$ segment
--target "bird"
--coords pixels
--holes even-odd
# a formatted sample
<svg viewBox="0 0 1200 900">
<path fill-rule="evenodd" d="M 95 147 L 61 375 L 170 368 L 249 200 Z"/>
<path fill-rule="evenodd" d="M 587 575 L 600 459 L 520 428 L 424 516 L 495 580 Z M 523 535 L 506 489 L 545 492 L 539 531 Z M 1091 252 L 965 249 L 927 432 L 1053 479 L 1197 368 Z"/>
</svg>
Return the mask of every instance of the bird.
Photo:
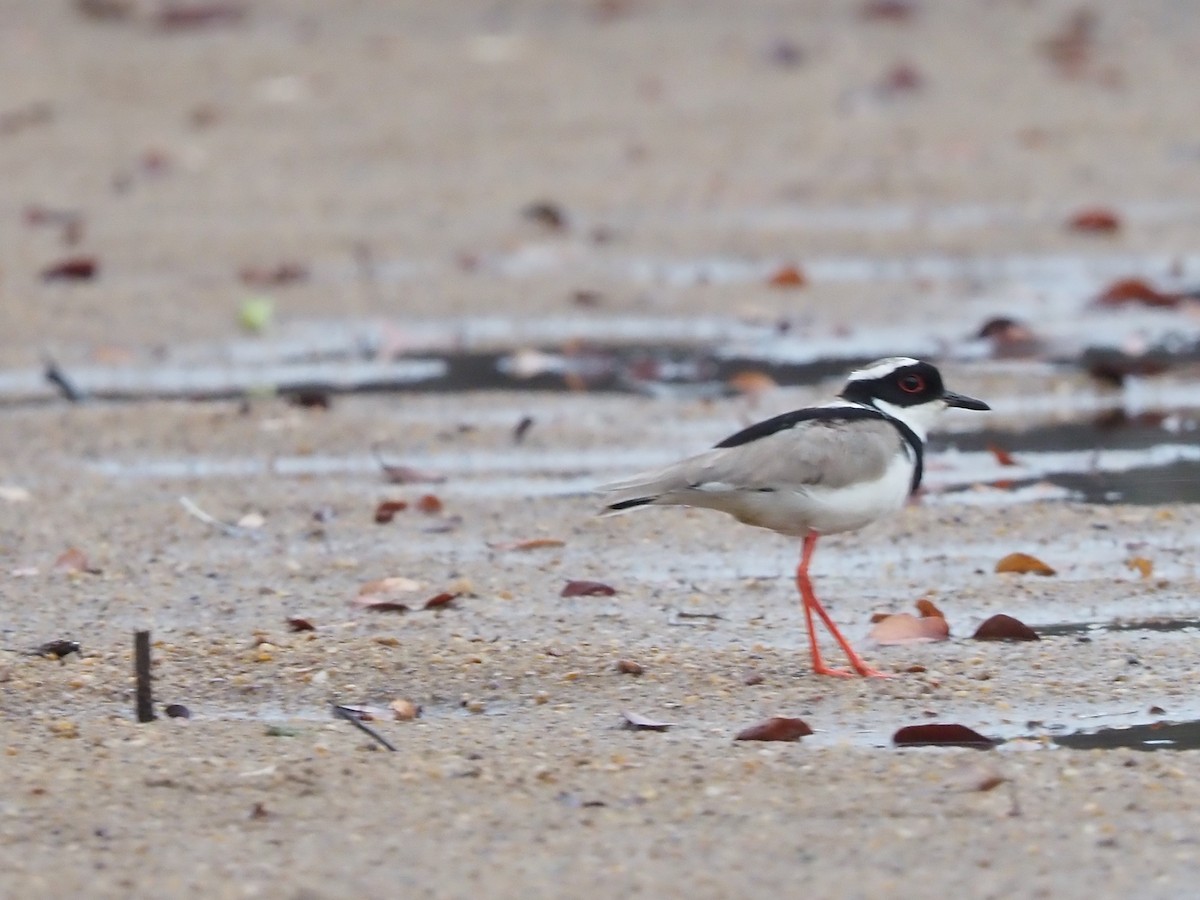
<svg viewBox="0 0 1200 900">
<path fill-rule="evenodd" d="M 758 422 L 722 440 L 711 449 L 664 467 L 595 488 L 608 501 L 600 515 L 612 515 L 659 506 L 683 506 L 723 511 L 743 523 L 801 539 L 801 551 L 795 577 L 807 630 L 813 672 L 820 675 L 890 677 L 870 667 L 854 650 L 815 595 L 808 571 L 820 536 L 857 530 L 901 509 L 922 482 L 927 432 L 947 408 L 989 411 L 987 402 L 947 390 L 939 371 L 932 363 L 908 357 L 883 358 L 850 373 L 837 398 L 821 405 L 798 409 Z M 825 665 L 818 643 L 813 614 L 820 619 L 845 654 L 854 672 Z"/>
</svg>

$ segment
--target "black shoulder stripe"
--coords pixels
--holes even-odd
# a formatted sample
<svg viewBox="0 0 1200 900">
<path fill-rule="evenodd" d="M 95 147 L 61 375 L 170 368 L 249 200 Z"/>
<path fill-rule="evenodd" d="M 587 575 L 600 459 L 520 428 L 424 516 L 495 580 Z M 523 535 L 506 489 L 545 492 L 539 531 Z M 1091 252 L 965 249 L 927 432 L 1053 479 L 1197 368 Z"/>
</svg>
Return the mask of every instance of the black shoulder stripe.
<svg viewBox="0 0 1200 900">
<path fill-rule="evenodd" d="M 911 428 L 902 421 L 873 408 L 856 406 L 840 407 L 817 407 L 791 411 L 757 423 L 732 435 L 715 445 L 714 449 L 722 449 L 740 446 L 792 428 L 801 423 L 812 421 L 832 422 L 876 419 L 887 421 L 899 431 L 909 446 L 914 460 L 914 470 L 909 493 L 915 493 L 920 486 L 923 476 L 923 442 Z"/>
</svg>

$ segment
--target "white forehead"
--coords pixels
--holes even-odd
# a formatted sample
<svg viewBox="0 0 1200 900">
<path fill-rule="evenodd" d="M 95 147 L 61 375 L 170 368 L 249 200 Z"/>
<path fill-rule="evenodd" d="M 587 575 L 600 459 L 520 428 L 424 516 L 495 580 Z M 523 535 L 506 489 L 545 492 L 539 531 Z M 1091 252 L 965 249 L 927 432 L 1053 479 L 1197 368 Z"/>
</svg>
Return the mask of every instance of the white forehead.
<svg viewBox="0 0 1200 900">
<path fill-rule="evenodd" d="M 852 372 L 847 379 L 851 381 L 860 380 L 871 380 L 887 376 L 900 368 L 917 364 L 918 360 L 905 357 L 894 357 L 877 361 L 864 368 Z"/>
</svg>

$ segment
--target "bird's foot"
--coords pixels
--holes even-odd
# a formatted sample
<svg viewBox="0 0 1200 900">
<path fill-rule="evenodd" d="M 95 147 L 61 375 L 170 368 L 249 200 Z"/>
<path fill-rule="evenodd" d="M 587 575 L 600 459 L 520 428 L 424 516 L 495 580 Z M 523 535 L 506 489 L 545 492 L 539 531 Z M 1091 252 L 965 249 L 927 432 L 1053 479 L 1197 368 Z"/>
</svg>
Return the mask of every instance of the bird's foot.
<svg viewBox="0 0 1200 900">
<path fill-rule="evenodd" d="M 853 665 L 858 675 L 866 677 L 879 678 L 891 678 L 896 677 L 891 673 L 883 672 L 872 668 L 863 663 L 857 663 Z"/>
<path fill-rule="evenodd" d="M 837 669 L 827 666 L 822 662 L 817 661 L 813 663 L 812 672 L 817 675 L 821 675 L 848 678 L 854 677 L 856 673 L 842 669 Z"/>
</svg>

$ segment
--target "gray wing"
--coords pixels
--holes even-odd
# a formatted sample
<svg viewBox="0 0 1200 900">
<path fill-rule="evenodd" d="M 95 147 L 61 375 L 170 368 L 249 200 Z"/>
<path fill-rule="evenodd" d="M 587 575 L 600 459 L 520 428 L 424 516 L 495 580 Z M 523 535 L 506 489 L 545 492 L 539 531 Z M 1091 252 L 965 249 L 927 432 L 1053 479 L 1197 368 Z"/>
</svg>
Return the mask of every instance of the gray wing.
<svg viewBox="0 0 1200 900">
<path fill-rule="evenodd" d="M 818 485 L 834 488 L 881 476 L 905 440 L 893 425 L 883 420 L 858 420 L 851 423 L 811 420 L 738 446 L 714 449 L 666 467 L 597 489 L 613 495 L 616 503 L 645 498 L 647 502 L 673 503 L 678 495 L 699 488 L 709 491 L 722 490 L 802 489 Z"/>
</svg>

